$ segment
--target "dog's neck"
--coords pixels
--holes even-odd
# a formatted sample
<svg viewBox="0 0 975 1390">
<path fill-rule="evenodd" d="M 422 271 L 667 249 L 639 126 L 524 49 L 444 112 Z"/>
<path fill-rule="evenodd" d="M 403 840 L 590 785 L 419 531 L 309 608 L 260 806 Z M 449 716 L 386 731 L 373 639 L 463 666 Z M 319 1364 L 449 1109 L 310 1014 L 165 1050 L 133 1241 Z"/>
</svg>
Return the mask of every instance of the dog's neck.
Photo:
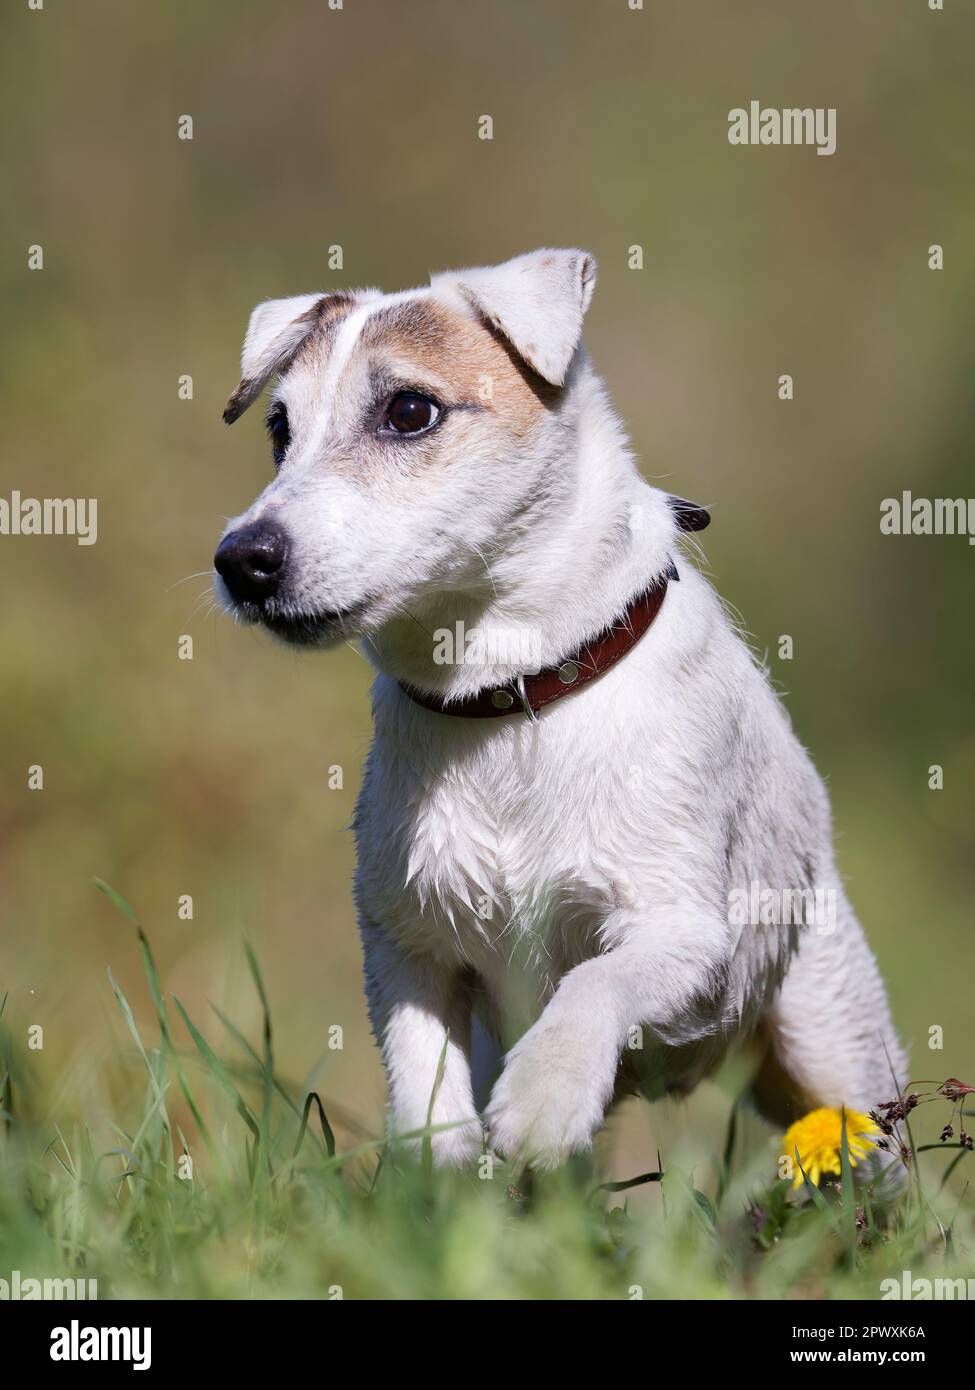
<svg viewBox="0 0 975 1390">
<path fill-rule="evenodd" d="M 558 664 L 611 624 L 653 580 L 667 572 L 675 548 L 676 526 L 663 494 L 648 486 L 638 474 L 620 422 L 609 405 L 602 383 L 584 363 L 568 387 L 561 409 L 572 423 L 566 431 L 567 454 L 550 465 L 558 471 L 557 487 L 531 504 L 528 521 L 493 554 L 484 554 L 484 573 L 410 604 L 408 615 L 394 617 L 364 643 L 365 652 L 381 672 L 426 693 L 458 698 L 507 682 L 534 667 Z"/>
</svg>

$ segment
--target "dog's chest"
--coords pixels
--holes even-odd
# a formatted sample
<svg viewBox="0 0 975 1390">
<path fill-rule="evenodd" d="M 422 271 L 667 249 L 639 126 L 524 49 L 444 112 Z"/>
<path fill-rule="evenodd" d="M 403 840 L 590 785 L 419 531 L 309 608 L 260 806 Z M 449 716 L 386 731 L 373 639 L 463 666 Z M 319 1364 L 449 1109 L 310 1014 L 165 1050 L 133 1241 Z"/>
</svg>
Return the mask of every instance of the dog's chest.
<svg viewBox="0 0 975 1390">
<path fill-rule="evenodd" d="M 547 771 L 538 765 L 526 767 L 514 760 L 507 766 L 452 767 L 417 801 L 410 834 L 408 876 L 420 904 L 429 905 L 436 920 L 450 919 L 466 952 L 478 956 L 503 944 L 506 957 L 522 951 L 540 957 L 565 955 L 571 932 L 585 929 L 602 876 L 591 868 L 585 827 L 574 806 L 552 801 Z"/>
<path fill-rule="evenodd" d="M 579 771 L 587 753 L 576 744 L 570 765 L 561 741 L 518 723 L 502 738 L 431 742 L 418 748 L 411 743 L 381 743 L 376 749 L 375 773 L 366 795 L 374 834 L 359 847 L 366 856 L 383 856 L 383 916 L 411 946 L 441 955 L 448 953 L 490 977 L 518 962 L 536 976 L 553 980 L 597 949 L 596 927 L 614 905 L 618 835 L 611 814 L 597 808 L 595 787 Z"/>
</svg>

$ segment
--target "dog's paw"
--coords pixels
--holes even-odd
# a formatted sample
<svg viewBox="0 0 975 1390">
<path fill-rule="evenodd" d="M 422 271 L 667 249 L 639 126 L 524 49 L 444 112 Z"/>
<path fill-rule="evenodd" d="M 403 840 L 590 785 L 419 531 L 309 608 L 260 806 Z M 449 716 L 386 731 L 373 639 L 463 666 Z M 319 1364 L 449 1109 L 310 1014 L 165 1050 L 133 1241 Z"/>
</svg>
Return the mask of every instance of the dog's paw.
<svg viewBox="0 0 975 1390">
<path fill-rule="evenodd" d="M 475 1163 L 484 1151 L 484 1131 L 479 1121 L 471 1121 L 454 1128 L 445 1129 L 432 1134 L 430 1139 L 433 1162 L 438 1167 L 462 1168 Z"/>
<path fill-rule="evenodd" d="M 462 1168 L 475 1164 L 484 1151 L 484 1130 L 479 1120 L 474 1119 L 455 1124 L 450 1122 L 445 1116 L 434 1116 L 433 1126 L 450 1124 L 450 1128 L 436 1129 L 429 1134 L 430 1153 L 434 1164 L 437 1168 Z M 397 1147 L 415 1161 L 420 1162 L 424 1151 L 424 1138 L 415 1134 L 409 1138 L 397 1138 L 411 1129 L 425 1128 L 425 1122 L 412 1126 L 401 1119 L 390 1128 L 390 1135 Z"/>
<path fill-rule="evenodd" d="M 551 1025 L 544 1018 L 527 1033 L 509 1054 L 503 1071 L 494 1088 L 486 1114 L 490 1143 L 495 1152 L 520 1166 L 548 1169 L 556 1168 L 573 1153 L 590 1150 L 594 1134 L 601 1126 L 615 1075 L 616 1055 L 597 1057 L 585 1039 L 568 1030 Z"/>
</svg>

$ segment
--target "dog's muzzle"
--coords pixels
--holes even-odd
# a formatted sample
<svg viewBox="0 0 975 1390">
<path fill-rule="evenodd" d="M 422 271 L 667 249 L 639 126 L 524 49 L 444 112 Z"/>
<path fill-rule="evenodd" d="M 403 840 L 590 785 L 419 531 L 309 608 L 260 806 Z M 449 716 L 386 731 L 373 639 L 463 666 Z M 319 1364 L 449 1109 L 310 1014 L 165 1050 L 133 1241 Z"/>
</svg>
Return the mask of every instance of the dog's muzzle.
<svg viewBox="0 0 975 1390">
<path fill-rule="evenodd" d="M 214 555 L 214 566 L 235 601 L 260 604 L 277 594 L 283 578 L 288 551 L 287 535 L 283 528 L 271 521 L 261 521 L 230 532 L 221 541 Z"/>
</svg>

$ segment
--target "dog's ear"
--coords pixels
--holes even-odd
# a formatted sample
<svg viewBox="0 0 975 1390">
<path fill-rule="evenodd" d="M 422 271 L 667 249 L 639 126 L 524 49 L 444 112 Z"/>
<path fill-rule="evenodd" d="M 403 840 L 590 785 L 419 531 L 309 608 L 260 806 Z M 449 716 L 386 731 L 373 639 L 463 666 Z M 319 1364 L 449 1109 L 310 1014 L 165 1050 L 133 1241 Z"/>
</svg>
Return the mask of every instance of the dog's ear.
<svg viewBox="0 0 975 1390">
<path fill-rule="evenodd" d="M 241 355 L 241 380 L 228 401 L 223 414 L 226 423 L 232 424 L 260 394 L 269 378 L 284 367 L 290 358 L 319 322 L 323 307 L 329 296 L 318 293 L 267 301 L 257 306 L 251 314 Z"/>
<path fill-rule="evenodd" d="M 432 277 L 431 285 L 450 284 L 495 328 L 504 335 L 525 362 L 552 385 L 561 386 L 581 336 L 582 322 L 592 296 L 596 278 L 596 265 L 592 255 L 577 249 L 539 249 L 496 266 L 459 271 Z"/>
</svg>

